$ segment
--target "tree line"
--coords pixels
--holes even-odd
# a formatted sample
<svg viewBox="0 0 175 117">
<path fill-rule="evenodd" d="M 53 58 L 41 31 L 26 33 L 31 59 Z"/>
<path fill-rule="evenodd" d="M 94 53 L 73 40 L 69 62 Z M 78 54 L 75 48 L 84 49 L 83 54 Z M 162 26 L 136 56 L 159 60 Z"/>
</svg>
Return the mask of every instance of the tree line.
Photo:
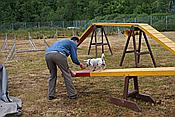
<svg viewBox="0 0 175 117">
<path fill-rule="evenodd" d="M 157 13 L 167 14 L 171 14 L 175 12 L 175 0 L 0 0 L 0 21 L 2 25 L 2 23 L 21 22 L 35 22 L 56 21 L 62 21 L 83 20 L 91 20 L 100 17 L 109 16 L 107 17 L 111 18 L 117 17 L 123 14 L 137 14 L 135 15 L 145 14 L 149 15 Z M 111 16 L 113 17 L 108 17 Z"/>
</svg>

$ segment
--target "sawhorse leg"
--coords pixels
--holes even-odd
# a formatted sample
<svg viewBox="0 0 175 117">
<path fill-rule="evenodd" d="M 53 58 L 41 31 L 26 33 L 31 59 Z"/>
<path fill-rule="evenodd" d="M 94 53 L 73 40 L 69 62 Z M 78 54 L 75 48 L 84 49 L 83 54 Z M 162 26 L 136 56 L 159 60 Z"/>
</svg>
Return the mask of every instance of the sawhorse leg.
<svg viewBox="0 0 175 117">
<path fill-rule="evenodd" d="M 110 100 L 113 104 L 124 107 L 128 108 L 137 112 L 141 112 L 141 108 L 138 105 L 138 104 L 132 101 L 126 100 L 129 98 L 127 97 L 132 97 L 138 99 L 140 99 L 147 102 L 154 103 L 155 103 L 154 99 L 152 98 L 148 95 L 143 94 L 139 94 L 138 80 L 137 76 L 127 76 L 125 77 L 124 90 L 123 95 L 123 99 L 114 98 L 110 98 Z M 132 79 L 133 79 L 134 83 L 134 90 L 130 91 L 128 90 L 129 88 L 129 80 Z"/>
</svg>

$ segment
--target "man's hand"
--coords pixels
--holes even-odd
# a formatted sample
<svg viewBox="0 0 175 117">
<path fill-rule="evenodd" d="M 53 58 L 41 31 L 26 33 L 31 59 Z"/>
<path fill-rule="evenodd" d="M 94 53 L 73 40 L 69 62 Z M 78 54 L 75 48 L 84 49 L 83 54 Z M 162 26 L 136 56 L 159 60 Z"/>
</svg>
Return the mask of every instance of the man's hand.
<svg viewBox="0 0 175 117">
<path fill-rule="evenodd" d="M 84 64 L 80 63 L 80 67 L 81 69 L 85 69 L 86 67 Z"/>
</svg>

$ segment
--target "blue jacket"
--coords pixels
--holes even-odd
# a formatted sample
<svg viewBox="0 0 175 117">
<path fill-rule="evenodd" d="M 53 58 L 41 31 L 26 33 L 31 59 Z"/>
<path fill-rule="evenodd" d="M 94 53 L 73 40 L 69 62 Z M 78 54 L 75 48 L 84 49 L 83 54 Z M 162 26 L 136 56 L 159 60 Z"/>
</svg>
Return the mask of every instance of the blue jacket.
<svg viewBox="0 0 175 117">
<path fill-rule="evenodd" d="M 58 41 L 49 47 L 47 48 L 46 53 L 48 53 L 52 51 L 57 51 L 62 53 L 68 57 L 70 55 L 72 62 L 78 65 L 80 65 L 80 63 L 77 57 L 77 47 L 76 43 L 72 40 L 66 39 L 62 39 Z"/>
</svg>

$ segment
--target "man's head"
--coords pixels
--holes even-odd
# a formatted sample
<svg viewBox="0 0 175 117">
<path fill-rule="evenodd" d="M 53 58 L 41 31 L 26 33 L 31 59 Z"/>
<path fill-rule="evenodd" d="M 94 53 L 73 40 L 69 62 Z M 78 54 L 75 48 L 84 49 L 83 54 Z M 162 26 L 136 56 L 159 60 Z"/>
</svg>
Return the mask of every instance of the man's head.
<svg viewBox="0 0 175 117">
<path fill-rule="evenodd" d="M 74 36 L 70 38 L 72 39 L 71 40 L 75 41 L 77 45 L 79 41 L 79 38 L 75 36 Z"/>
</svg>

